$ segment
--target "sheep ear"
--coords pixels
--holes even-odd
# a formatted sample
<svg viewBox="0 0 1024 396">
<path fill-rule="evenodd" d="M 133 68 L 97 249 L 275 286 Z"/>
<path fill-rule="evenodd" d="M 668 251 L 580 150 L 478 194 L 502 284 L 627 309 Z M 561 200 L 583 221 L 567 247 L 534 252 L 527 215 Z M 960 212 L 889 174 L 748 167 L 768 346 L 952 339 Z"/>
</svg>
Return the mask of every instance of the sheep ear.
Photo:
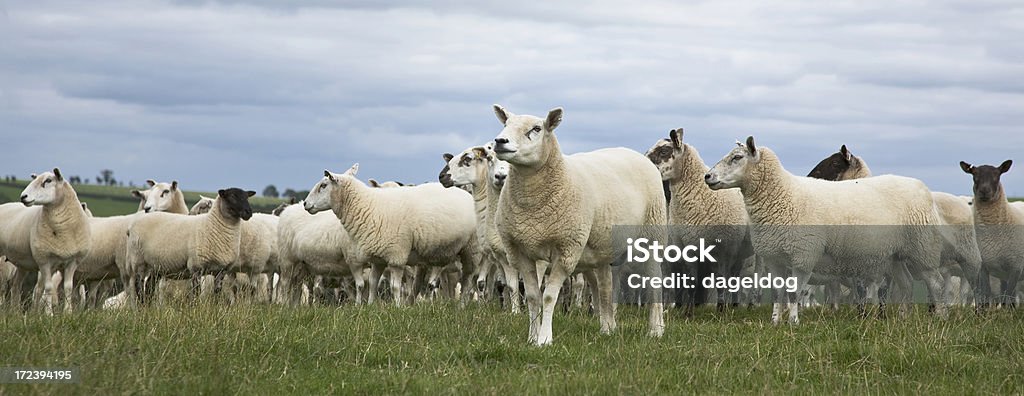
<svg viewBox="0 0 1024 396">
<path fill-rule="evenodd" d="M 474 154 L 477 158 L 488 160 L 490 160 L 490 156 L 489 155 L 484 147 L 474 147 L 472 150 Z"/>
<path fill-rule="evenodd" d="M 142 199 L 144 198 L 143 194 L 138 190 L 132 190 L 131 193 L 131 195 L 137 198 Z"/>
<path fill-rule="evenodd" d="M 59 169 L 59 168 L 54 167 L 56 168 L 53 168 L 53 173 L 58 181 L 62 181 L 64 180 Z"/>
<path fill-rule="evenodd" d="M 756 155 L 756 147 L 755 145 L 753 136 L 748 136 L 747 140 L 746 141 L 746 147 L 749 153 L 753 155 Z"/>
<path fill-rule="evenodd" d="M 293 195 L 289 200 L 289 204 L 296 204 L 298 202 L 297 200 Z"/>
<path fill-rule="evenodd" d="M 679 129 L 674 129 L 670 131 L 669 136 L 674 148 L 678 149 L 682 147 L 683 128 L 677 128 Z"/>
<path fill-rule="evenodd" d="M 351 168 L 344 173 L 351 176 L 352 176 L 356 175 L 359 169 L 359 163 L 355 163 L 350 167 Z"/>
<path fill-rule="evenodd" d="M 999 169 L 1001 173 L 1005 173 L 1010 170 L 1010 168 L 1012 164 L 1012 160 L 1005 160 L 999 167 Z"/>
<path fill-rule="evenodd" d="M 31 173 L 33 174 L 30 174 L 30 179 L 34 180 L 37 176 L 35 173 Z"/>
<path fill-rule="evenodd" d="M 81 205 L 83 210 L 87 210 L 88 208 L 88 206 L 86 202 L 81 202 Z"/>
<path fill-rule="evenodd" d="M 147 179 L 146 182 L 150 187 L 156 186 L 154 185 L 156 184 L 155 180 L 151 179 Z"/>
<path fill-rule="evenodd" d="M 494 112 L 499 121 L 504 125 L 505 125 L 508 119 L 513 113 L 509 112 L 501 106 L 497 104 L 494 104 L 493 107 Z"/>
<path fill-rule="evenodd" d="M 966 173 L 971 174 L 975 173 L 974 172 L 974 168 L 975 167 L 970 164 L 963 161 L 961 161 L 960 164 L 961 169 Z"/>
<path fill-rule="evenodd" d="M 333 182 L 337 181 L 337 179 L 334 175 L 333 173 L 328 170 L 325 169 L 324 172 L 324 176 L 328 178 L 329 180 Z"/>
<path fill-rule="evenodd" d="M 404 186 L 406 185 L 401 182 L 397 182 L 396 180 L 396 184 L 399 186 Z"/>
<path fill-rule="evenodd" d="M 368 185 L 369 185 L 372 187 L 380 187 L 380 184 L 376 180 L 371 178 L 367 180 Z"/>
<path fill-rule="evenodd" d="M 226 190 L 222 189 L 221 189 L 219 190 L 218 191 L 218 196 L 221 197 L 225 197 Z"/>
<path fill-rule="evenodd" d="M 554 131 L 562 121 L 563 110 L 560 106 L 549 111 L 544 124 L 546 130 L 550 132 Z"/>
<path fill-rule="evenodd" d="M 445 162 L 446 163 L 450 162 L 454 157 L 451 153 L 444 153 L 443 156 L 442 156 Z"/>
<path fill-rule="evenodd" d="M 251 190 L 250 191 L 246 191 L 247 197 L 252 197 L 256 195 L 256 192 Z"/>
<path fill-rule="evenodd" d="M 171 190 L 177 190 L 178 186 L 178 181 L 174 180 L 171 184 Z"/>
</svg>

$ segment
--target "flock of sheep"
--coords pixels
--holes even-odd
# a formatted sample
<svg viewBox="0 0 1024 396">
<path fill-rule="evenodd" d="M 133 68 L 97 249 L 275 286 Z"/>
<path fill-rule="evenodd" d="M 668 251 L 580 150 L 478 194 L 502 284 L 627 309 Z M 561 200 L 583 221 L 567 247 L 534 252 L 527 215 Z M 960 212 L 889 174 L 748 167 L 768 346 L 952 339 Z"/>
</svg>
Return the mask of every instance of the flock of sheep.
<svg viewBox="0 0 1024 396">
<path fill-rule="evenodd" d="M 719 263 L 642 267 L 646 275 L 656 277 L 665 272 L 719 273 L 734 276 L 764 271 L 798 278 L 798 293 L 774 292 L 773 323 L 787 313 L 790 323 L 799 323 L 798 307 L 810 303 L 810 290 L 823 289 L 826 302 L 834 303 L 851 293 L 861 302 L 879 302 L 879 289 L 888 289 L 888 302 L 907 303 L 914 279 L 923 281 L 937 313 L 944 316 L 952 288 L 974 291 L 968 302 L 984 308 L 996 297 L 990 279 L 996 279 L 1000 304 L 1015 304 L 1016 284 L 1024 267 L 1024 207 L 1008 202 L 999 179 L 1011 166 L 1010 160 L 997 167 L 960 164 L 974 179 L 974 197 L 959 197 L 931 191 L 919 180 L 898 176 L 872 176 L 865 162 L 845 148 L 822 161 L 806 178 L 789 173 L 772 150 L 747 138 L 710 169 L 677 129 L 643 155 L 622 147 L 564 156 L 554 133 L 562 119 L 562 108 L 551 110 L 545 118 L 514 114 L 496 104 L 493 110 L 504 128 L 493 141 L 446 157 L 439 182 L 412 186 L 357 180 L 358 164 L 343 173 L 324 172 L 303 202 L 283 205 L 271 214 L 253 213 L 247 199 L 255 193 L 229 187 L 187 209 L 179 184 L 148 181 L 148 190 L 132 192 L 141 200 L 137 214 L 94 218 L 58 169 L 33 176 L 18 202 L 0 205 L 0 277 L 10 304 L 23 304 L 27 296 L 51 314 L 61 285 L 64 307 L 149 304 L 166 282 L 190 280 L 194 296 L 221 291 L 230 303 L 242 292 L 262 302 L 304 303 L 315 290 L 344 288 L 355 303 L 373 303 L 384 295 L 399 306 L 436 291 L 467 301 L 496 293 L 513 313 L 524 298 L 529 318 L 529 341 L 540 346 L 552 343 L 552 316 L 565 284 L 579 301 L 586 284 L 603 333 L 615 331 L 613 225 L 634 225 L 654 239 L 691 240 L 699 231 L 717 227 Z M 659 291 L 648 291 L 643 305 L 649 309 L 649 335 L 659 337 L 664 331 L 663 303 Z M 674 304 L 689 307 L 703 302 L 702 290 L 676 291 Z M 739 298 L 718 290 L 719 307 Z M 380 280 L 387 279 L 390 287 L 378 292 Z"/>
</svg>

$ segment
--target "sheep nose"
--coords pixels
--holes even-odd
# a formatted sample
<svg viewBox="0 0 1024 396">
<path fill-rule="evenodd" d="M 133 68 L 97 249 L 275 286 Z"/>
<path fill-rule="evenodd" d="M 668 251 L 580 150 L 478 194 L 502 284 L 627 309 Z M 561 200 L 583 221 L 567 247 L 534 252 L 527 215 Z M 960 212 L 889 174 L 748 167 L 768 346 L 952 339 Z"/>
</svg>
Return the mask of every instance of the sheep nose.
<svg viewBox="0 0 1024 396">
<path fill-rule="evenodd" d="M 499 174 L 495 175 L 495 178 L 499 180 L 505 180 L 507 176 L 507 175 L 502 174 Z"/>
<path fill-rule="evenodd" d="M 20 200 L 23 201 L 27 200 L 28 196 L 27 194 L 24 194 L 20 196 Z"/>
<path fill-rule="evenodd" d="M 712 176 L 711 175 L 710 173 L 706 173 L 704 176 L 705 181 L 710 180 Z"/>
<path fill-rule="evenodd" d="M 500 145 L 501 144 L 505 144 L 509 143 L 509 139 L 503 137 L 499 137 L 494 139 L 495 143 Z"/>
</svg>

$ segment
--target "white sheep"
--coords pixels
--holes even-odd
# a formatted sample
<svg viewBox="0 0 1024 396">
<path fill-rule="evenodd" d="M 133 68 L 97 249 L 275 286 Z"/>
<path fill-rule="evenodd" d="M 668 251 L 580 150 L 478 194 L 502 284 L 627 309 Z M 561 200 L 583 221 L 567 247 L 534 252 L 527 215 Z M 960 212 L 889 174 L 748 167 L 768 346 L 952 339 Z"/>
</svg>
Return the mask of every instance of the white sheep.
<svg viewBox="0 0 1024 396">
<path fill-rule="evenodd" d="M 242 285 L 246 282 L 236 282 L 237 278 L 236 273 L 245 274 L 250 282 L 248 283 L 256 292 L 256 301 L 265 302 L 269 300 L 269 279 L 267 275 L 277 271 L 278 253 L 278 217 L 270 214 L 254 213 L 249 220 L 241 223 L 240 253 L 236 262 L 228 268 L 224 281 L 225 287 L 229 288 Z M 189 210 L 189 215 L 197 215 L 207 213 L 216 205 L 216 199 L 200 196 L 200 200 Z M 228 297 L 230 301 L 234 299 L 234 294 L 230 293 Z"/>
<path fill-rule="evenodd" d="M 529 341 L 539 346 L 552 343 L 552 316 L 561 286 L 576 271 L 595 270 L 599 295 L 597 308 L 603 333 L 610 333 L 616 326 L 612 301 L 612 264 L 615 259 L 612 234 L 612 225 L 663 226 L 666 221 L 666 203 L 658 170 L 646 157 L 629 149 L 615 148 L 564 156 L 553 131 L 562 121 L 562 108 L 551 109 L 546 118 L 524 115 L 516 115 L 495 104 L 494 112 L 504 127 L 495 140 L 494 150 L 498 158 L 510 164 L 509 176 L 500 196 L 495 218 L 510 264 L 516 266 L 523 275 L 530 321 Z M 650 336 L 662 336 L 664 329 L 662 302 L 650 303 L 649 332 Z M 551 263 L 543 287 L 539 284 L 537 264 L 542 261 Z M 647 265 L 651 276 L 660 276 L 660 267 Z"/>
<path fill-rule="evenodd" d="M 54 168 L 52 172 L 46 172 L 34 177 L 19 197 L 21 202 L 0 205 L 0 255 L 6 256 L 18 269 L 12 288 L 12 295 L 17 297 L 16 301 L 20 301 L 22 282 L 29 272 L 38 271 L 35 299 L 42 302 L 45 312 L 51 314 L 56 292 L 52 276 L 55 271 L 64 272 L 63 283 L 65 295 L 65 311 L 73 309 L 70 299 L 73 293 L 75 271 L 80 262 L 88 253 L 90 246 L 90 232 L 86 215 L 74 189 L 62 176 L 58 168 Z"/>
<path fill-rule="evenodd" d="M 129 227 L 127 244 L 126 291 L 130 297 L 136 295 L 137 285 L 141 279 L 152 275 L 163 276 L 191 277 L 195 283 L 203 275 L 223 272 L 238 259 L 241 234 L 241 222 L 252 217 L 252 211 L 247 199 L 256 192 L 232 188 L 218 191 L 218 199 L 209 213 L 195 216 L 183 216 L 167 213 L 151 213 L 136 220 Z"/>
<path fill-rule="evenodd" d="M 961 289 L 960 296 L 967 286 L 976 284 L 981 264 L 981 256 L 977 243 L 972 210 L 968 200 L 947 193 L 932 192 L 933 199 L 943 224 L 942 229 L 945 240 L 942 256 L 942 269 L 944 280 L 944 291 L 941 297 L 949 302 L 954 287 Z M 871 177 L 872 173 L 867 164 L 861 157 L 852 154 L 844 144 L 839 151 L 824 159 L 809 173 L 809 177 L 838 181 L 859 179 Z M 955 277 L 968 280 L 966 282 L 956 282 Z"/>
<path fill-rule="evenodd" d="M 751 237 L 755 252 L 774 276 L 796 277 L 798 294 L 805 295 L 809 278 L 820 262 L 829 258 L 837 263 L 831 268 L 843 271 L 828 276 L 856 276 L 867 282 L 869 298 L 876 299 L 878 286 L 886 275 L 893 274 L 900 291 L 909 290 L 911 280 L 905 271 L 893 271 L 899 268 L 908 269 L 925 282 L 934 302 L 941 293 L 941 276 L 938 270 L 942 247 L 941 237 L 934 226 L 941 223 L 930 192 L 920 180 L 888 175 L 856 180 L 835 182 L 795 176 L 784 169 L 779 159 L 771 149 L 755 146 L 753 137 L 733 149 L 706 174 L 706 183 L 713 189 L 740 188 L 751 222 Z M 798 307 L 790 294 L 777 289 L 772 319 L 777 324 L 787 297 L 791 298 L 788 305 L 791 323 L 799 323 Z M 945 305 L 939 300 L 935 310 L 945 316 Z M 893 264 L 898 260 L 905 260 L 906 266 Z"/>
<path fill-rule="evenodd" d="M 993 276 L 1005 282 L 1005 288 L 1002 292 L 1002 303 L 1010 305 L 1015 303 L 1017 285 L 1024 270 L 1024 206 L 1016 202 L 1009 204 L 1000 177 L 1010 170 L 1012 160 L 1006 160 L 997 167 L 989 165 L 974 166 L 965 162 L 960 162 L 961 170 L 973 176 L 973 216 L 982 262 L 981 274 L 978 288 L 983 299 L 980 303 L 987 305 L 992 294 L 990 283 L 985 281 Z"/>
<path fill-rule="evenodd" d="M 445 188 L 436 182 L 401 188 L 371 188 L 355 178 L 357 163 L 345 174 L 336 174 L 326 170 L 322 179 L 315 184 L 304 202 L 304 208 L 312 214 L 332 210 L 359 249 L 361 257 L 372 265 L 371 280 L 378 278 L 385 266 L 391 269 L 391 287 L 396 304 L 401 304 L 402 266 L 407 264 L 417 267 L 412 296 L 417 296 L 426 280 L 428 266 L 445 266 L 458 259 L 462 264 L 463 280 L 471 279 L 480 258 L 476 232 L 472 197 L 467 192 Z M 464 292 L 464 300 L 470 294 Z"/>
<path fill-rule="evenodd" d="M 467 148 L 457 156 L 445 153 L 446 166 L 439 179 L 445 187 L 469 187 L 474 199 L 477 229 L 477 236 L 481 244 L 486 263 L 496 263 L 503 274 L 507 284 L 505 288 L 508 294 L 506 298 L 510 303 L 510 309 L 514 314 L 520 311 L 519 301 L 521 300 L 518 285 L 519 274 L 518 269 L 508 263 L 506 252 L 494 221 L 494 217 L 501 191 L 508 174 L 509 166 L 507 162 L 498 159 L 491 148 L 484 146 Z M 486 276 L 488 265 L 481 265 L 481 275 Z"/>
<path fill-rule="evenodd" d="M 669 138 L 660 140 L 647 152 L 647 157 L 658 167 L 664 181 L 668 181 L 672 199 L 668 204 L 668 224 L 676 226 L 671 228 L 674 243 L 694 241 L 701 237 L 716 240 L 717 263 L 697 263 L 697 278 L 702 279 L 711 274 L 733 277 L 739 276 L 746 259 L 753 254 L 748 228 L 749 221 L 742 195 L 738 190 L 711 190 L 703 180 L 708 169 L 694 146 L 683 142 L 683 128 L 670 131 Z M 700 301 L 697 294 L 703 291 L 699 286 L 689 289 L 690 298 L 686 313 L 691 315 L 693 304 Z M 725 290 L 718 290 L 719 310 L 724 307 Z M 682 304 L 682 288 L 676 294 L 676 304 Z"/>
<path fill-rule="evenodd" d="M 158 183 L 151 179 L 145 181 L 149 187 L 147 190 L 133 190 L 132 194 L 141 200 L 139 210 L 145 212 L 162 212 L 184 214 L 190 212 L 185 202 L 183 191 L 178 188 L 178 181 L 173 181 L 170 183 Z"/>
</svg>

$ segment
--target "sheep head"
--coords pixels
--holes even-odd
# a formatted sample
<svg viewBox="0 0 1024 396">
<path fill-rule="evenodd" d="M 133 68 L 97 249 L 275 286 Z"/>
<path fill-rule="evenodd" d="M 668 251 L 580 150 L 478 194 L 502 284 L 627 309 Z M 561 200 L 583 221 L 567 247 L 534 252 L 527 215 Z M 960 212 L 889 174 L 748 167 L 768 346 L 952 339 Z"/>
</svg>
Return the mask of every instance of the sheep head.
<svg viewBox="0 0 1024 396">
<path fill-rule="evenodd" d="M 760 159 L 760 152 L 755 144 L 752 136 L 747 138 L 745 145 L 744 143 L 734 148 L 705 174 L 705 182 L 712 190 L 716 190 L 739 187 L 743 185 L 748 177 L 753 171 Z"/>
<path fill-rule="evenodd" d="M 974 184 L 973 189 L 976 200 L 982 202 L 990 202 L 1002 196 L 1001 175 L 1009 171 L 1012 164 L 1012 160 L 1006 160 L 999 166 L 986 165 L 974 166 L 961 160 L 960 165 L 964 172 L 972 175 Z"/>
<path fill-rule="evenodd" d="M 25 206 L 59 204 L 63 199 L 64 185 L 67 183 L 61 174 L 58 168 L 54 168 L 52 172 L 44 172 L 37 175 L 33 174 L 32 180 L 21 193 L 20 200 Z"/>
<path fill-rule="evenodd" d="M 334 209 L 333 206 L 333 192 L 337 189 L 348 188 L 349 184 L 359 182 L 354 178 L 359 168 L 359 163 L 352 166 L 349 170 L 343 173 L 335 173 L 328 170 L 324 170 L 324 176 L 311 188 L 309 193 L 303 203 L 304 209 L 311 214 L 315 214 L 320 212 Z"/>
<path fill-rule="evenodd" d="M 494 105 L 494 111 L 497 117 L 504 127 L 500 133 L 494 140 L 494 150 L 498 158 L 514 165 L 526 166 L 528 167 L 542 165 L 552 155 L 560 155 L 560 153 L 553 153 L 557 148 L 557 142 L 554 136 L 554 131 L 559 125 L 562 119 L 563 111 L 560 107 L 551 110 L 545 118 L 528 115 L 515 115 L 498 105 Z"/>
</svg>

